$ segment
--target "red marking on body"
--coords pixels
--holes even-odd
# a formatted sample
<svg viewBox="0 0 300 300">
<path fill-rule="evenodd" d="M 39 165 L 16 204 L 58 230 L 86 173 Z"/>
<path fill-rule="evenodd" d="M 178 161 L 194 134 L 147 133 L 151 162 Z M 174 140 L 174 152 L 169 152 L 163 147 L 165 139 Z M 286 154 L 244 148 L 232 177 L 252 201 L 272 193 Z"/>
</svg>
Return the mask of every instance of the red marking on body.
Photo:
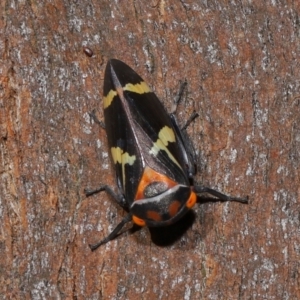
<svg viewBox="0 0 300 300">
<path fill-rule="evenodd" d="M 169 207 L 169 215 L 172 217 L 176 215 L 181 205 L 181 203 L 177 200 L 176 200 L 172 202 Z"/>
<path fill-rule="evenodd" d="M 147 218 L 150 219 L 154 220 L 155 221 L 160 221 L 162 220 L 161 216 L 158 212 L 154 211 L 147 211 Z"/>
</svg>

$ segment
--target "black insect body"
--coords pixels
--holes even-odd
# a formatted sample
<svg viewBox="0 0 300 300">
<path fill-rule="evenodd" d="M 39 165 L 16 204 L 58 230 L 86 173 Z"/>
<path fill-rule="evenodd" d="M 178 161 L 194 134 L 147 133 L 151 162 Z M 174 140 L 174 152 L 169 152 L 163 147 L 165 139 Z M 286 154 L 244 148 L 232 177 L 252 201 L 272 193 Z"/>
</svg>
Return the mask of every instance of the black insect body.
<svg viewBox="0 0 300 300">
<path fill-rule="evenodd" d="M 105 126 L 111 155 L 115 168 L 119 194 L 115 194 L 109 186 L 105 185 L 96 190 L 86 191 L 86 195 L 105 190 L 117 200 L 119 204 L 126 207 L 129 212 L 111 233 L 97 244 L 90 246 L 92 250 L 115 238 L 125 223 L 132 221 L 139 226 L 164 226 L 174 223 L 187 213 L 197 201 L 197 194 L 205 192 L 217 197 L 224 201 L 235 201 L 245 203 L 249 202 L 247 198 L 230 197 L 208 187 L 192 186 L 190 183 L 194 174 L 194 167 L 193 157 L 188 149 L 184 136 L 176 121 L 174 114 L 168 114 L 157 97 L 139 75 L 123 62 L 112 58 L 107 64 L 104 79 L 104 108 Z"/>
</svg>

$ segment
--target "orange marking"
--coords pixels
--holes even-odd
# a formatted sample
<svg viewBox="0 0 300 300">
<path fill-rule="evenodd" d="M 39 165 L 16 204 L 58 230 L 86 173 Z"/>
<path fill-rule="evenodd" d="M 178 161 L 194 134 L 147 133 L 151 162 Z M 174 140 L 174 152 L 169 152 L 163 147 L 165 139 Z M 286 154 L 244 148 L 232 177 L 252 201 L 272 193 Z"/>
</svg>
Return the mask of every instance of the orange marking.
<svg viewBox="0 0 300 300">
<path fill-rule="evenodd" d="M 197 201 L 197 197 L 196 193 L 192 192 L 187 202 L 186 203 L 186 207 L 190 209 L 191 208 L 194 206 Z"/>
<path fill-rule="evenodd" d="M 171 188 L 179 184 L 177 183 L 166 176 L 159 173 L 155 171 L 149 167 L 145 167 L 144 171 L 137 189 L 136 195 L 134 201 L 138 200 L 143 199 L 145 198 L 144 194 L 144 190 L 145 190 L 147 186 L 153 182 L 162 182 L 166 183 L 167 187 Z"/>
<path fill-rule="evenodd" d="M 132 221 L 139 226 L 141 226 L 141 227 L 146 225 L 145 221 L 133 215 L 132 217 Z"/>
<path fill-rule="evenodd" d="M 161 221 L 161 215 L 158 213 L 154 211 L 148 211 L 147 214 L 147 218 L 151 219 L 155 221 Z"/>
<path fill-rule="evenodd" d="M 172 217 L 176 215 L 180 207 L 181 203 L 177 200 L 176 200 L 172 202 L 169 207 L 169 215 Z"/>
</svg>

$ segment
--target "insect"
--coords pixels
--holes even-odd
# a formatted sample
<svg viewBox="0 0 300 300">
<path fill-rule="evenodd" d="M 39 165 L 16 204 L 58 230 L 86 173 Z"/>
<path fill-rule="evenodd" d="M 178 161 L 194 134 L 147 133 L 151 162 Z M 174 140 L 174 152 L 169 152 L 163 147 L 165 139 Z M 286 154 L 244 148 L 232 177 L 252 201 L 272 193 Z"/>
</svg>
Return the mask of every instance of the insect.
<svg viewBox="0 0 300 300">
<path fill-rule="evenodd" d="M 208 187 L 196 186 L 192 183 L 195 170 L 193 156 L 187 145 L 186 136 L 183 131 L 178 125 L 174 113 L 168 114 L 160 101 L 141 77 L 126 64 L 116 59 L 110 59 L 107 64 L 104 79 L 104 96 L 103 100 L 104 108 L 105 129 L 107 134 L 108 144 L 115 170 L 119 193 L 115 193 L 112 188 L 107 185 L 102 185 L 98 190 L 86 190 L 86 196 L 105 190 L 122 206 L 130 211 L 110 234 L 99 242 L 89 247 L 94 250 L 116 237 L 124 225 L 131 221 L 140 226 L 164 226 L 175 223 L 195 205 L 199 193 L 208 193 L 224 201 L 234 201 L 248 203 L 248 197 L 242 198 L 228 196 Z"/>
</svg>

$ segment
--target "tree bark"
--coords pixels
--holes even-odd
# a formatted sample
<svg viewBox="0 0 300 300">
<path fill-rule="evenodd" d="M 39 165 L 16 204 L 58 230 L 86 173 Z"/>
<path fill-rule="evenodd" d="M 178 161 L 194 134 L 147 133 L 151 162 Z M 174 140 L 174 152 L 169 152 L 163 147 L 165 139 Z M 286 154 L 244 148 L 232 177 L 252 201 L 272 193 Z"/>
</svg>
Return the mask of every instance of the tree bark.
<svg viewBox="0 0 300 300">
<path fill-rule="evenodd" d="M 49 1 L 1 1 L 0 38 L 0 227 L 0 296 L 6 299 L 300 299 L 300 238 L 299 177 L 300 157 L 300 1 L 173 1 L 71 1 L 55 0 Z M 102 91 L 105 64 L 109 58 L 117 58 L 125 62 L 146 80 L 170 111 L 181 80 L 188 79 L 188 89 L 178 111 L 178 118 L 182 125 L 194 110 L 201 115 L 187 128 L 198 157 L 196 182 L 235 196 L 249 195 L 250 204 L 211 202 L 203 195 L 194 210 L 174 226 L 151 230 L 126 230 L 114 240 L 92 253 L 87 245 L 106 237 L 126 213 L 104 192 L 86 199 L 83 188 L 98 187 L 102 182 L 116 187 L 104 130 L 92 121 L 89 114 L 95 108 L 99 118 L 103 120 Z M 93 56 L 86 55 L 84 49 L 87 45 L 93 52 Z"/>
</svg>

